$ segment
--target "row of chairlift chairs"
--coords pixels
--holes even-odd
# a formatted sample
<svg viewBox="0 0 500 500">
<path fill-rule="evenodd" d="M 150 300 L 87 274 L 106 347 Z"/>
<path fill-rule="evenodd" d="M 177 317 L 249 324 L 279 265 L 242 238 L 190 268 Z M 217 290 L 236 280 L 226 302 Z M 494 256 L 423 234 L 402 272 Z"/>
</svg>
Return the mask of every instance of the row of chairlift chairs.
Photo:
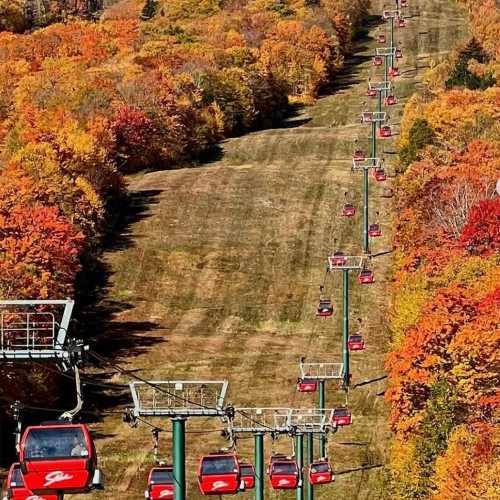
<svg viewBox="0 0 500 500">
<path fill-rule="evenodd" d="M 62 495 L 82 493 L 103 487 L 101 473 L 97 466 L 97 454 L 90 432 L 84 424 L 78 424 L 57 422 L 28 427 L 23 434 L 19 446 L 19 461 L 11 465 L 7 478 L 7 492 L 4 500 L 25 500 L 30 497 L 42 500 L 58 500 Z M 255 470 L 251 463 L 240 462 L 235 453 L 218 453 L 202 457 L 200 461 L 197 474 L 200 491 L 206 495 L 234 494 L 244 490 L 253 489 L 255 485 Z M 299 485 L 300 477 L 298 465 L 295 458 L 280 454 L 272 454 L 267 471 L 273 489 L 296 489 Z M 152 468 L 149 474 L 145 499 L 174 499 L 174 486 L 173 469 L 172 465 L 159 465 Z M 310 484 L 325 484 L 334 481 L 334 474 L 327 457 L 312 462 L 307 469 L 307 477 Z M 352 415 L 348 407 L 339 407 L 332 412 L 331 423 L 338 427 L 352 424 Z M 297 391 L 307 393 L 316 392 L 318 385 L 318 380 L 303 378 L 297 381 Z M 365 341 L 360 333 L 349 335 L 348 346 L 350 351 L 360 351 L 365 349 Z M 318 306 L 317 317 L 328 317 L 333 315 L 333 307 L 330 299 L 321 298 Z M 373 270 L 363 269 L 358 276 L 359 284 L 369 284 L 374 282 Z M 347 259 L 342 252 L 335 252 L 330 258 L 331 265 L 344 265 Z M 342 210 L 342 217 L 354 217 L 357 209 L 350 203 L 345 203 Z M 384 168 L 374 168 L 373 178 L 379 182 L 387 180 Z M 369 236 L 376 237 L 381 235 L 380 225 L 372 224 L 369 228 Z M 353 157 L 355 161 L 363 161 L 367 158 L 362 150 L 355 150 Z M 379 130 L 380 137 L 391 137 L 390 127 L 385 126 Z M 385 105 L 396 104 L 396 96 L 390 95 L 385 98 Z M 382 56 L 374 56 L 373 63 L 376 67 L 383 64 Z M 392 76 L 398 76 L 399 70 L 391 67 L 388 72 Z M 399 28 L 405 27 L 405 20 L 400 18 L 396 21 Z M 386 37 L 381 33 L 378 37 L 378 43 L 386 43 Z M 375 98 L 377 90 L 370 89 L 366 94 Z M 400 48 L 395 50 L 395 58 L 400 59 L 402 55 Z M 401 0 L 401 7 L 407 6 L 406 0 Z"/>
</svg>

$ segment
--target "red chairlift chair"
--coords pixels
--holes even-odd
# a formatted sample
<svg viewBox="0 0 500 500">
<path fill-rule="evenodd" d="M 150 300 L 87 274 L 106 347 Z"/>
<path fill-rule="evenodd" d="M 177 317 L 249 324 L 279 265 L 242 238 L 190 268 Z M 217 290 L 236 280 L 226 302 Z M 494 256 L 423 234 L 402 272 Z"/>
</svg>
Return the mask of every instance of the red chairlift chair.
<svg viewBox="0 0 500 500">
<path fill-rule="evenodd" d="M 148 487 L 145 493 L 145 498 L 149 500 L 174 499 L 174 490 L 173 465 L 166 465 L 164 466 L 157 466 L 152 468 L 149 474 L 148 481 Z"/>
<path fill-rule="evenodd" d="M 385 125 L 378 129 L 378 134 L 380 138 L 388 138 L 392 137 L 392 132 L 390 126 L 386 125 Z"/>
<path fill-rule="evenodd" d="M 200 459 L 197 476 L 200 491 L 205 495 L 212 495 L 235 494 L 239 491 L 241 480 L 240 466 L 237 457 L 234 453 L 215 453 L 210 455 L 204 456 Z"/>
<path fill-rule="evenodd" d="M 378 168 L 373 169 L 373 173 L 372 175 L 374 179 L 378 182 L 381 182 L 386 181 L 387 177 L 384 169 L 380 167 Z"/>
<path fill-rule="evenodd" d="M 330 299 L 320 299 L 316 314 L 317 317 L 325 317 L 323 318 L 329 317 L 333 315 L 333 306 Z"/>
<path fill-rule="evenodd" d="M 386 43 L 386 38 L 385 34 L 379 34 L 377 38 L 378 43 L 382 44 Z"/>
<path fill-rule="evenodd" d="M 408 1 L 406 0 L 400 0 L 400 6 L 403 7 L 407 7 L 408 5 Z"/>
<path fill-rule="evenodd" d="M 83 424 L 59 423 L 38 425 L 26 428 L 20 443 L 20 459 L 21 469 L 26 486 L 36 494 L 45 493 L 85 493 L 94 488 L 103 488 L 103 479 L 101 471 L 97 467 L 97 456 L 94 444 L 87 427 Z"/>
<path fill-rule="evenodd" d="M 375 55 L 377 56 L 374 56 L 372 61 L 374 66 L 381 66 L 383 64 L 383 60 L 382 56 Z"/>
<path fill-rule="evenodd" d="M 349 203 L 344 204 L 342 214 L 342 215 L 346 217 L 351 217 L 355 215 L 356 211 L 355 206 Z"/>
<path fill-rule="evenodd" d="M 366 157 L 364 151 L 360 150 L 355 150 L 353 156 L 353 160 L 356 161 L 364 161 Z"/>
<path fill-rule="evenodd" d="M 390 95 L 386 97 L 384 101 L 385 105 L 391 106 L 397 104 L 397 100 L 395 96 L 394 95 Z"/>
<path fill-rule="evenodd" d="M 328 259 L 331 266 L 342 266 L 346 264 L 347 262 L 347 258 L 342 251 L 336 251 L 332 253 L 334 254 L 329 255 Z"/>
<path fill-rule="evenodd" d="M 398 27 L 401 28 L 405 28 L 406 26 L 406 20 L 401 18 L 399 18 L 397 24 Z"/>
<path fill-rule="evenodd" d="M 395 58 L 397 59 L 401 59 L 403 57 L 402 52 L 402 50 L 398 48 L 395 51 Z"/>
<path fill-rule="evenodd" d="M 351 334 L 348 339 L 348 347 L 349 351 L 357 351 L 364 350 L 365 348 L 365 343 L 363 338 L 361 334 L 357 333 L 355 334 Z"/>
<path fill-rule="evenodd" d="M 255 470 L 253 464 L 249 463 L 243 463 L 243 461 L 240 465 L 240 474 L 241 480 L 244 484 L 245 490 L 253 489 L 255 486 Z"/>
<path fill-rule="evenodd" d="M 317 381 L 313 379 L 301 378 L 300 377 L 297 381 L 297 392 L 311 393 L 316 391 L 317 389 Z"/>
<path fill-rule="evenodd" d="M 373 223 L 375 224 L 371 224 L 369 227 L 368 233 L 370 237 L 380 237 L 381 235 L 381 229 L 379 224 L 377 223 Z"/>
<path fill-rule="evenodd" d="M 271 457 L 268 472 L 270 479 L 271 485 L 273 489 L 296 489 L 299 483 L 299 471 L 295 459 L 287 457 L 283 455 L 275 455 Z"/>
<path fill-rule="evenodd" d="M 331 422 L 337 426 L 346 426 L 352 424 L 352 415 L 350 410 L 346 407 L 335 408 L 332 412 L 331 417 Z"/>
<path fill-rule="evenodd" d="M 367 96 L 373 98 L 377 96 L 377 91 L 375 89 L 369 88 L 366 93 Z"/>
<path fill-rule="evenodd" d="M 310 464 L 309 469 L 309 481 L 311 485 L 326 484 L 330 483 L 335 480 L 332 468 L 327 458 L 325 459 L 315 460 Z"/>
<path fill-rule="evenodd" d="M 370 284 L 374 283 L 374 272 L 371 270 L 366 268 L 362 270 L 358 276 L 358 283 L 361 284 Z"/>
<path fill-rule="evenodd" d="M 27 500 L 31 499 L 42 500 L 58 500 L 58 496 L 49 494 L 45 495 L 34 495 L 32 491 L 26 487 L 21 470 L 20 463 L 15 463 L 11 465 L 6 481 L 5 495 L 4 500 Z"/>
<path fill-rule="evenodd" d="M 399 76 L 399 69 L 396 67 L 391 67 L 388 72 L 391 77 L 395 77 Z"/>
</svg>

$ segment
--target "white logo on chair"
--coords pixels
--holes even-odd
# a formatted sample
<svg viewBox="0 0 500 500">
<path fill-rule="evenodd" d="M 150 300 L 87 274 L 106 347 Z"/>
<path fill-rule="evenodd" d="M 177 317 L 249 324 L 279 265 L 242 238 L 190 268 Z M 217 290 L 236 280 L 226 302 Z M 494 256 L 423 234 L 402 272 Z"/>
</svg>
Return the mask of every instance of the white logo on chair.
<svg viewBox="0 0 500 500">
<path fill-rule="evenodd" d="M 46 487 L 50 486 L 55 483 L 72 479 L 74 477 L 61 471 L 55 471 L 46 475 L 45 477 L 46 483 L 45 481 L 44 487 Z"/>
<path fill-rule="evenodd" d="M 278 483 L 278 485 L 281 485 L 279 486 L 290 484 L 291 481 L 287 479 L 280 479 Z"/>
<path fill-rule="evenodd" d="M 34 495 L 26 497 L 26 500 L 44 500 L 44 498 L 36 495 Z"/>
<path fill-rule="evenodd" d="M 162 498 L 167 498 L 171 497 L 173 492 L 172 492 L 168 490 L 162 490 L 160 493 L 159 497 Z"/>
<path fill-rule="evenodd" d="M 229 485 L 227 482 L 218 480 L 220 481 L 215 481 L 212 485 L 212 491 L 214 491 L 228 486 Z"/>
</svg>

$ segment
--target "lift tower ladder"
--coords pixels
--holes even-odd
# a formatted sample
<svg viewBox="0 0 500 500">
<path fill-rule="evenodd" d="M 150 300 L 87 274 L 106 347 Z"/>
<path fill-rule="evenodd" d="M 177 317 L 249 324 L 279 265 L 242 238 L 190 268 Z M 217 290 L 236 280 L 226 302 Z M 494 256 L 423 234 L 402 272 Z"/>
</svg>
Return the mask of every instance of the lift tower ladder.
<svg viewBox="0 0 500 500">
<path fill-rule="evenodd" d="M 67 333 L 74 305 L 74 301 L 70 299 L 64 300 L 0 300 L 0 360 L 21 362 L 22 361 L 67 361 L 71 356 L 72 350 L 69 346 Z"/>
</svg>

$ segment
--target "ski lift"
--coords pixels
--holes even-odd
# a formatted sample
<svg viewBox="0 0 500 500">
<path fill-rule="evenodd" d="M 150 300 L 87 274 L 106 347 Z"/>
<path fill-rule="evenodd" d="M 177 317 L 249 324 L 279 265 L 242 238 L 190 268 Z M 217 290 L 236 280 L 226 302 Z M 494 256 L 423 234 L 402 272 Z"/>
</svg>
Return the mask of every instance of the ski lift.
<svg viewBox="0 0 500 500">
<path fill-rule="evenodd" d="M 317 317 L 329 317 L 333 315 L 333 306 L 330 299 L 320 299 L 316 314 Z"/>
<path fill-rule="evenodd" d="M 406 27 L 406 23 L 405 19 L 401 18 L 399 18 L 397 24 L 398 27 L 400 28 L 404 28 Z"/>
<path fill-rule="evenodd" d="M 244 484 L 245 490 L 253 489 L 255 486 L 255 471 L 254 466 L 250 463 L 240 463 L 240 477 Z"/>
<path fill-rule="evenodd" d="M 369 88 L 366 93 L 367 96 L 372 98 L 377 96 L 377 92 L 376 89 L 370 88 Z"/>
<path fill-rule="evenodd" d="M 374 272 L 371 270 L 366 268 L 362 270 L 358 276 L 358 283 L 361 284 L 370 284 L 374 283 Z"/>
<path fill-rule="evenodd" d="M 174 488 L 173 465 L 166 465 L 164 466 L 156 466 L 151 469 L 148 479 L 148 488 L 145 492 L 145 498 L 149 500 L 172 499 L 174 498 Z"/>
<path fill-rule="evenodd" d="M 369 227 L 368 233 L 370 237 L 379 237 L 381 236 L 381 232 L 380 225 L 377 223 L 373 223 L 375 224 L 371 224 Z"/>
<path fill-rule="evenodd" d="M 379 34 L 377 39 L 378 43 L 382 44 L 386 43 L 386 38 L 385 34 Z"/>
<path fill-rule="evenodd" d="M 381 182 L 386 181 L 387 177 L 384 169 L 380 167 L 378 168 L 373 169 L 373 177 L 377 182 Z"/>
<path fill-rule="evenodd" d="M 103 479 L 101 471 L 97 467 L 97 457 L 95 447 L 88 428 L 82 424 L 76 424 L 57 422 L 53 424 L 44 424 L 37 426 L 31 426 L 26 429 L 20 443 L 20 459 L 21 469 L 26 486 L 35 493 L 84 493 L 94 488 L 103 488 Z"/>
<path fill-rule="evenodd" d="M 389 67 L 389 72 L 388 72 L 391 77 L 395 77 L 399 76 L 399 69 L 396 67 L 391 67 L 390 69 Z"/>
<path fill-rule="evenodd" d="M 332 468 L 327 458 L 324 459 L 316 460 L 311 463 L 309 467 L 309 481 L 312 485 L 332 483 L 335 480 Z"/>
<path fill-rule="evenodd" d="M 268 472 L 270 479 L 271 485 L 273 489 L 296 489 L 299 484 L 299 472 L 297 464 L 295 460 L 280 454 L 271 456 Z"/>
<path fill-rule="evenodd" d="M 350 203 L 345 203 L 342 210 L 342 215 L 346 217 L 351 217 L 355 215 L 356 211 L 355 206 Z"/>
<path fill-rule="evenodd" d="M 329 257 L 329 262 L 332 267 L 335 266 L 342 266 L 346 264 L 347 262 L 347 258 L 342 251 L 337 251 L 333 252 Z"/>
<path fill-rule="evenodd" d="M 374 56 L 372 61 L 374 66 L 381 66 L 383 64 L 383 60 L 382 56 L 377 55 L 375 56 Z"/>
<path fill-rule="evenodd" d="M 19 463 L 14 463 L 10 467 L 6 482 L 5 496 L 3 500 L 24 500 L 28 499 L 47 500 L 58 500 L 58 495 L 34 495 L 32 491 L 27 488 L 24 481 L 20 465 Z"/>
<path fill-rule="evenodd" d="M 352 424 L 352 416 L 351 412 L 347 407 L 343 406 L 343 407 L 336 408 L 332 411 L 331 418 L 331 423 L 337 426 L 346 426 Z"/>
<path fill-rule="evenodd" d="M 389 138 L 392 136 L 392 132 L 390 126 L 386 125 L 385 125 L 381 127 L 378 132 L 379 137 L 384 138 Z"/>
<path fill-rule="evenodd" d="M 353 160 L 356 161 L 364 161 L 366 157 L 364 151 L 360 150 L 355 150 L 353 156 Z"/>
<path fill-rule="evenodd" d="M 348 339 L 348 347 L 349 351 L 357 351 L 364 350 L 365 348 L 365 343 L 363 338 L 361 334 L 357 333 L 353 334 L 351 334 Z"/>
<path fill-rule="evenodd" d="M 403 57 L 402 52 L 403 51 L 399 48 L 398 47 L 395 51 L 395 58 L 397 59 L 401 59 Z"/>
<path fill-rule="evenodd" d="M 214 453 L 214 454 L 203 456 L 200 460 L 198 471 L 198 482 L 200 491 L 205 495 L 235 494 L 239 491 L 241 482 L 240 471 L 240 466 L 237 457 L 234 453 Z"/>
<path fill-rule="evenodd" d="M 297 381 L 297 392 L 311 393 L 316 391 L 317 387 L 317 381 L 312 379 L 303 378 L 299 378 Z"/>
<path fill-rule="evenodd" d="M 394 95 L 390 95 L 386 97 L 384 101 L 385 105 L 391 106 L 397 104 L 397 100 L 395 96 Z"/>
</svg>

